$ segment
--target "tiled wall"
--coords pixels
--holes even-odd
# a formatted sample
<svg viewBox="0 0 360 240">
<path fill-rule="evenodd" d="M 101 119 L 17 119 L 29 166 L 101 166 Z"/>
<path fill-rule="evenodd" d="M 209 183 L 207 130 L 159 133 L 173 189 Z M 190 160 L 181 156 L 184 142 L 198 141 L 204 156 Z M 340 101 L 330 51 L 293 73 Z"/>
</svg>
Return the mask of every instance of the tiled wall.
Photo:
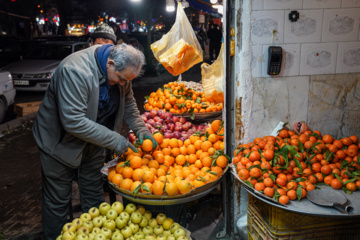
<svg viewBox="0 0 360 240">
<path fill-rule="evenodd" d="M 268 46 L 272 45 L 277 46 L 281 46 L 284 50 L 284 58 L 282 70 L 279 76 L 297 76 L 327 74 L 350 73 L 360 72 L 360 0 L 252 0 L 251 27 L 251 41 L 253 58 L 252 61 L 252 77 L 269 77 L 266 72 L 268 58 L 267 53 Z M 295 10 L 299 12 L 300 18 L 295 22 L 289 21 L 289 13 Z"/>
</svg>

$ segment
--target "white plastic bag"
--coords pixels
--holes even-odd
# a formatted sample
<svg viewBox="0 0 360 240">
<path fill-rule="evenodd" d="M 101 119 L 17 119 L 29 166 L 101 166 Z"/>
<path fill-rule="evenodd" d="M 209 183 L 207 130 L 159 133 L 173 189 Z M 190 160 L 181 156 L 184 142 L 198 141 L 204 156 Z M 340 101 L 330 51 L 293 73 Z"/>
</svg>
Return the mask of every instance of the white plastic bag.
<svg viewBox="0 0 360 240">
<path fill-rule="evenodd" d="M 224 91 L 225 75 L 224 71 L 225 67 L 225 57 L 223 53 L 224 44 L 222 44 L 218 57 L 211 65 L 204 63 L 201 66 L 202 83 L 205 97 L 208 102 L 215 103 L 224 103 Z"/>
<path fill-rule="evenodd" d="M 196 64 L 203 61 L 203 52 L 195 34 L 189 21 L 182 7 L 181 2 L 178 2 L 176 18 L 174 25 L 168 33 L 164 35 L 161 39 L 154 43 L 150 46 L 156 59 L 168 70 L 168 72 L 175 76 L 179 75 L 189 69 Z"/>
</svg>

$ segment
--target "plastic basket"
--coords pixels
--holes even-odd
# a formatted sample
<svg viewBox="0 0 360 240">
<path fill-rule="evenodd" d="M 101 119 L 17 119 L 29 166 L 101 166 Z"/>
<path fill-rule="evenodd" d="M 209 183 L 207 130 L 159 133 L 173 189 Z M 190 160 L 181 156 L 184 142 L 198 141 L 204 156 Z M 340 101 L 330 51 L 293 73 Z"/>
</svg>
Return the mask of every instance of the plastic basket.
<svg viewBox="0 0 360 240">
<path fill-rule="evenodd" d="M 248 235 L 248 239 L 255 240 L 301 240 L 305 239 L 320 240 L 355 240 L 360 239 L 360 234 L 359 223 L 354 222 L 353 224 L 345 224 L 333 227 L 319 227 L 306 230 L 302 230 L 295 232 L 284 234 L 279 234 L 275 232 L 271 231 L 261 218 L 260 218 L 248 207 L 247 227 Z"/>
<path fill-rule="evenodd" d="M 360 219 L 358 218 L 338 219 L 340 218 L 323 217 L 315 216 L 293 212 L 271 205 L 249 194 L 248 208 L 250 208 L 257 216 L 261 218 L 271 231 L 280 234 L 296 233 L 297 231 L 310 229 L 322 227 L 334 227 L 345 224 L 352 224 L 355 222 L 359 223 L 358 227 L 360 227 Z"/>
<path fill-rule="evenodd" d="M 283 240 L 313 239 L 320 240 L 337 240 L 341 239 L 346 240 L 353 240 L 360 239 L 360 223 L 359 219 L 349 218 L 351 219 L 340 219 L 328 217 L 320 217 L 297 213 L 282 209 L 266 203 L 255 197 L 249 194 L 247 217 L 247 227 L 249 236 L 249 239 L 260 240 L 266 239 Z"/>
</svg>

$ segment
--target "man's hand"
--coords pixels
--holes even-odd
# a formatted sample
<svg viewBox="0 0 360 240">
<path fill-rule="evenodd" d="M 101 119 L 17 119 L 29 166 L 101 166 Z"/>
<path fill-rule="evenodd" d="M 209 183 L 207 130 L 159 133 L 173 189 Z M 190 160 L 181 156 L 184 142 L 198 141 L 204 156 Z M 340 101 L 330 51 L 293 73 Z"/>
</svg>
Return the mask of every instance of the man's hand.
<svg viewBox="0 0 360 240">
<path fill-rule="evenodd" d="M 117 146 L 114 150 L 119 153 L 122 154 L 128 151 L 128 148 L 131 148 L 134 152 L 138 152 L 138 151 L 135 147 L 135 146 L 130 143 L 127 139 L 122 136 L 121 135 L 121 139 Z"/>
<path fill-rule="evenodd" d="M 151 131 L 143 131 L 139 133 L 138 136 L 139 141 L 140 145 L 142 145 L 144 140 L 144 139 L 148 139 L 152 141 L 153 145 L 153 149 L 156 149 L 158 145 L 157 141 L 155 140 L 153 136 L 150 132 Z"/>
</svg>

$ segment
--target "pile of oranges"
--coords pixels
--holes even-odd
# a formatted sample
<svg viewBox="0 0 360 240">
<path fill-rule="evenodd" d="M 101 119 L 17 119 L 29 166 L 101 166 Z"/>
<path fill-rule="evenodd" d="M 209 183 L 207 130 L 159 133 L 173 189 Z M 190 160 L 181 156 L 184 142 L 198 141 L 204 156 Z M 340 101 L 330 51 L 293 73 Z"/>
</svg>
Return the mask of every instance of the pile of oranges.
<svg viewBox="0 0 360 240">
<path fill-rule="evenodd" d="M 170 82 L 165 84 L 155 92 L 153 92 L 147 97 L 147 101 L 145 104 L 145 109 L 149 111 L 153 109 L 157 111 L 157 110 L 162 109 L 170 112 L 174 114 L 189 113 L 207 113 L 219 111 L 222 111 L 223 107 L 223 103 L 218 103 L 216 104 L 206 101 L 204 94 L 204 92 L 199 92 L 189 88 L 185 87 L 184 83 Z"/>
<path fill-rule="evenodd" d="M 157 149 L 153 149 L 151 140 L 145 139 L 136 154 L 130 148 L 127 152 L 118 158 L 118 164 L 109 170 L 108 181 L 114 183 L 121 189 L 127 190 L 131 191 L 134 196 L 140 192 L 163 196 L 173 196 L 179 194 L 185 194 L 196 188 L 218 179 L 223 173 L 228 164 L 228 158 L 223 152 L 224 147 L 223 138 L 224 133 L 223 122 L 215 119 L 207 129 L 205 134 L 199 135 L 194 134 L 184 141 L 174 138 L 170 139 L 166 139 L 158 132 L 153 135 L 158 144 Z"/>
<path fill-rule="evenodd" d="M 301 134 L 297 134 L 293 131 L 284 129 L 279 132 L 277 137 L 271 136 L 266 136 L 262 138 L 255 138 L 253 142 L 239 145 L 234 152 L 233 163 L 236 167 L 237 172 L 240 179 L 253 188 L 269 197 L 273 198 L 283 204 L 287 204 L 291 200 L 300 200 L 306 196 L 308 191 L 314 190 L 317 184 L 325 184 L 330 186 L 335 189 L 342 189 L 346 192 L 350 193 L 360 188 L 360 157 L 359 152 L 360 144 L 357 136 L 346 137 L 341 139 L 335 139 L 329 135 L 323 135 L 318 131 L 312 131 L 308 130 Z"/>
</svg>

